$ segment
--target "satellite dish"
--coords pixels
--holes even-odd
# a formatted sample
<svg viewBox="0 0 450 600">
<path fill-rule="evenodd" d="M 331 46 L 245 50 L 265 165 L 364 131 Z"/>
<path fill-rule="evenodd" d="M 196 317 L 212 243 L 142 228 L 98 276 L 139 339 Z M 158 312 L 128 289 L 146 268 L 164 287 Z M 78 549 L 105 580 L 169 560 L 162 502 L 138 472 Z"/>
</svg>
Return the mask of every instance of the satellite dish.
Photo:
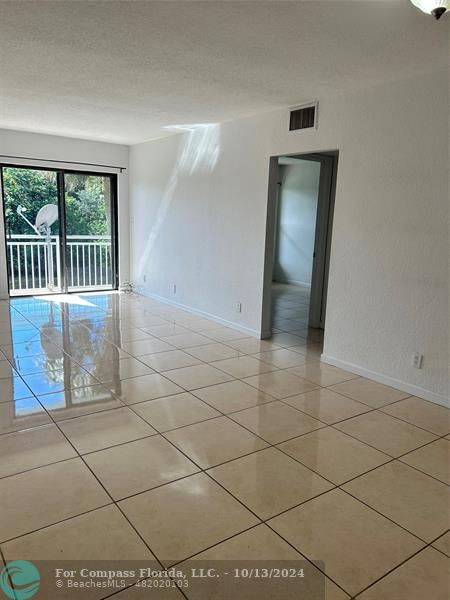
<svg viewBox="0 0 450 600">
<path fill-rule="evenodd" d="M 36 216 L 34 228 L 39 235 L 45 233 L 47 245 L 47 278 L 48 276 L 47 286 L 51 292 L 54 290 L 54 271 L 53 250 L 51 234 L 51 226 L 58 218 L 58 206 L 53 204 L 45 204 L 38 212 Z M 21 215 L 25 218 L 23 214 Z"/>
<path fill-rule="evenodd" d="M 58 219 L 58 206 L 53 204 L 46 204 L 41 208 L 37 214 L 35 222 L 35 226 L 36 230 L 41 230 L 41 228 L 50 228 L 53 223 Z"/>
<path fill-rule="evenodd" d="M 21 216 L 35 232 L 40 237 L 45 234 L 47 246 L 46 260 L 47 262 L 47 278 L 48 276 L 47 286 L 51 292 L 54 290 L 54 270 L 53 251 L 51 231 L 51 226 L 58 218 L 58 206 L 53 204 L 46 204 L 37 213 L 34 225 L 25 215 L 26 207 L 19 205 L 17 208 L 17 214 Z"/>
</svg>

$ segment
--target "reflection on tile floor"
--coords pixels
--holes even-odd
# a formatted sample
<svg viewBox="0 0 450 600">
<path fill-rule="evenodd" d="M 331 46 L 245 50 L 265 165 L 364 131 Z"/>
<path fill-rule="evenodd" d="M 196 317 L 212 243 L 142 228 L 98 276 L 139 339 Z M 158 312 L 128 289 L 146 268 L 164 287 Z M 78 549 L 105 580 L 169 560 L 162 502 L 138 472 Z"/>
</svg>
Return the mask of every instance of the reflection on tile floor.
<svg viewBox="0 0 450 600">
<path fill-rule="evenodd" d="M 448 554 L 449 410 L 320 362 L 321 333 L 307 328 L 308 296 L 300 287 L 278 285 L 274 287 L 273 338 L 262 341 L 181 310 L 132 294 L 90 294 L 73 298 L 70 304 L 50 299 L 20 298 L 0 304 L 0 560 L 51 558 L 123 559 L 156 557 L 161 565 L 181 563 L 192 557 L 219 559 L 274 558 L 324 560 L 326 600 L 350 598 L 399 600 L 448 597 L 446 563 Z M 138 588 L 118 593 L 113 598 L 146 598 Z M 203 599 L 196 586 L 184 591 L 185 597 Z M 175 589 L 168 590 L 157 598 L 183 598 Z M 94 598 L 110 598 L 112 591 L 98 589 Z M 218 599 L 230 597 L 215 587 Z"/>
</svg>

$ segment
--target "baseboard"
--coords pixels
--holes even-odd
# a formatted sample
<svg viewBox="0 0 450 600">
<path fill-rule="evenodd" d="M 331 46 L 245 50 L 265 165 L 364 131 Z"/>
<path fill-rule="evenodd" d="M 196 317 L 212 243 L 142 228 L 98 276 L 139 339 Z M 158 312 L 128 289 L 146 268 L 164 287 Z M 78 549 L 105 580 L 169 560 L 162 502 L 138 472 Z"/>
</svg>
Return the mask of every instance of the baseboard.
<svg viewBox="0 0 450 600">
<path fill-rule="evenodd" d="M 337 359 L 328 355 L 322 354 L 321 361 L 325 363 L 351 372 L 364 377 L 400 390 L 410 394 L 443 406 L 449 408 L 449 398 L 443 395 L 435 393 L 418 386 L 399 380 L 395 378 L 372 371 L 368 369 L 349 362 Z"/>
<path fill-rule="evenodd" d="M 216 322 L 221 325 L 232 328 L 247 334 L 250 337 L 255 337 L 259 339 L 261 335 L 260 331 L 249 328 L 235 322 L 227 320 L 207 312 L 175 301 L 158 295 L 151 292 L 146 288 L 139 286 L 133 286 L 133 292 L 134 292 L 143 296 L 151 298 L 165 304 L 179 308 L 195 315 L 203 317 Z"/>
</svg>

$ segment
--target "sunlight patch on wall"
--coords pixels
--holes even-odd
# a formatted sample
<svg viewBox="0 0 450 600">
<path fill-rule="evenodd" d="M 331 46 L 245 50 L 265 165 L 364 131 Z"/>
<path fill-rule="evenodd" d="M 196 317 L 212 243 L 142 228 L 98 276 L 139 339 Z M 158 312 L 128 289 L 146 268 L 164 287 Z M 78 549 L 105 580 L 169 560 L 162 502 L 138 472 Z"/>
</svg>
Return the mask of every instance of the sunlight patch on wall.
<svg viewBox="0 0 450 600">
<path fill-rule="evenodd" d="M 180 172 L 185 172 L 192 174 L 197 171 L 212 171 L 215 167 L 218 160 L 220 149 L 220 128 L 219 124 L 189 124 L 185 125 L 178 125 L 166 127 L 173 131 L 179 131 L 185 133 L 183 142 L 178 159 L 178 165 Z"/>
<path fill-rule="evenodd" d="M 220 124 L 188 124 L 170 126 L 165 129 L 177 131 L 183 134 L 176 161 L 163 194 L 155 220 L 144 250 L 139 260 L 137 273 L 140 280 L 145 271 L 145 267 L 174 197 L 175 192 L 180 176 L 185 175 L 193 175 L 197 173 L 205 173 L 213 171 L 217 163 L 220 152 Z"/>
</svg>

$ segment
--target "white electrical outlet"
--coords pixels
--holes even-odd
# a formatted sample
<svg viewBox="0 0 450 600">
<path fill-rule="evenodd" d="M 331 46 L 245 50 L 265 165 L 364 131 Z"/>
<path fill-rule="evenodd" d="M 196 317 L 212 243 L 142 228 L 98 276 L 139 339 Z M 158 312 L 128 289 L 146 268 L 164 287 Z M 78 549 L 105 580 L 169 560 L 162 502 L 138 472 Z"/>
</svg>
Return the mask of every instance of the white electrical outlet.
<svg viewBox="0 0 450 600">
<path fill-rule="evenodd" d="M 175 295 L 177 291 L 177 287 L 175 283 L 172 286 L 173 295 L 174 293 Z"/>
<path fill-rule="evenodd" d="M 417 352 L 413 354 L 413 359 L 412 363 L 414 367 L 420 369 L 422 368 L 423 360 L 423 354 L 421 354 L 418 352 Z"/>
<path fill-rule="evenodd" d="M 242 306 L 241 302 L 237 302 L 235 306 L 235 309 L 237 313 L 241 313 L 242 311 Z"/>
</svg>

